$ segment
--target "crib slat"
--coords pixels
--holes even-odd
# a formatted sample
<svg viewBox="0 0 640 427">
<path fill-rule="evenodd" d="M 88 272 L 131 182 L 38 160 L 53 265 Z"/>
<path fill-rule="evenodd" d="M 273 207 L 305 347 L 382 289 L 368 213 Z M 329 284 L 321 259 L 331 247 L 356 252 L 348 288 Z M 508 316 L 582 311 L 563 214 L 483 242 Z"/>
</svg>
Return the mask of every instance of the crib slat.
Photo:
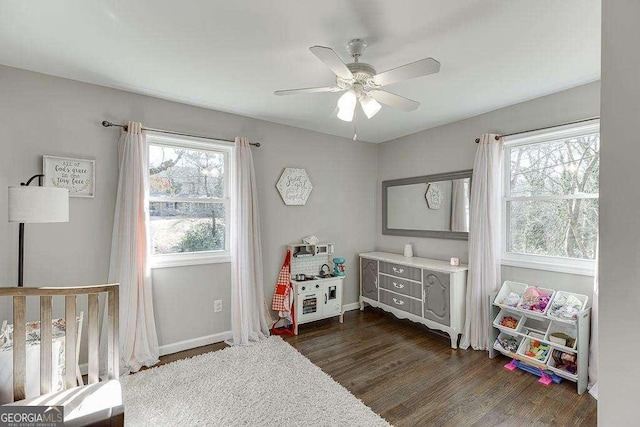
<svg viewBox="0 0 640 427">
<path fill-rule="evenodd" d="M 25 399 L 26 365 L 26 341 L 25 316 L 26 296 L 15 296 L 13 299 L 13 321 L 14 325 L 13 342 L 13 379 L 14 401 Z"/>
<path fill-rule="evenodd" d="M 67 389 L 77 386 L 76 373 L 76 338 L 77 334 L 76 311 L 76 295 L 67 295 L 65 298 L 65 321 L 66 325 L 65 334 L 65 384 Z"/>
<path fill-rule="evenodd" d="M 88 294 L 88 383 L 93 384 L 99 382 L 99 325 L 98 302 L 98 294 Z"/>
<path fill-rule="evenodd" d="M 51 392 L 52 380 L 52 296 L 40 296 L 40 330 L 41 334 L 40 345 L 40 394 L 46 394 Z"/>
</svg>

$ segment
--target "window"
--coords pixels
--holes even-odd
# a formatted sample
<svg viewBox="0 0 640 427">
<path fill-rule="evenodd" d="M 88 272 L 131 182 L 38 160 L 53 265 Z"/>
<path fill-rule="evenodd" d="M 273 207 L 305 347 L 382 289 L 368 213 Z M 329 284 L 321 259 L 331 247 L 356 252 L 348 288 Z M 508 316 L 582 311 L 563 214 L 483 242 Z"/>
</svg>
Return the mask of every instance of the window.
<svg viewBox="0 0 640 427">
<path fill-rule="evenodd" d="M 549 131 L 528 133 L 505 141 L 505 162 L 503 209 L 504 227 L 502 264 L 589 275 L 593 275 L 598 235 L 599 186 L 599 154 L 600 150 L 599 123 L 594 121 L 581 124 L 559 127 Z"/>
<path fill-rule="evenodd" d="M 150 134 L 148 138 L 150 237 L 151 252 L 153 256 L 152 266 L 170 266 L 229 261 L 229 164 L 232 151 L 228 144 L 213 142 L 204 142 L 198 139 L 186 139 Z"/>
</svg>

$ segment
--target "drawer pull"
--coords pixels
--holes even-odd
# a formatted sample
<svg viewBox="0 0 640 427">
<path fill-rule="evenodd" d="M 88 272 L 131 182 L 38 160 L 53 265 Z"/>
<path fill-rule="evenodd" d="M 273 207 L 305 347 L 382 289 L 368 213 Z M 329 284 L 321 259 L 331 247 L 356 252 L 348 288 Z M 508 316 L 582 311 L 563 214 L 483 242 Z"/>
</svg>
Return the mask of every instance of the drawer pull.
<svg viewBox="0 0 640 427">
<path fill-rule="evenodd" d="M 404 269 L 400 268 L 392 267 L 393 271 L 398 274 L 402 274 L 404 271 Z"/>
<path fill-rule="evenodd" d="M 399 300 L 394 297 L 395 298 L 392 298 L 394 303 L 398 305 L 404 305 L 405 302 L 403 300 Z"/>
<path fill-rule="evenodd" d="M 392 282 L 395 288 L 401 289 L 405 287 L 405 285 L 400 283 L 401 284 L 395 283 L 397 282 Z"/>
</svg>

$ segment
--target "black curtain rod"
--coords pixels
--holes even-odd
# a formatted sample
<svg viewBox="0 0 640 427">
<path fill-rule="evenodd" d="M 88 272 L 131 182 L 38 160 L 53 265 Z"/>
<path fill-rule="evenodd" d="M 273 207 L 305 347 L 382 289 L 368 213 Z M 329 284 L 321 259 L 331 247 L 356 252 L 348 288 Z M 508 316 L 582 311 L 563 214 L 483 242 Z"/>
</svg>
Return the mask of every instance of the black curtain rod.
<svg viewBox="0 0 640 427">
<path fill-rule="evenodd" d="M 199 138 L 230 142 L 236 142 L 233 140 L 197 135 L 189 134 L 178 132 L 166 130 L 151 128 L 142 127 L 142 130 L 150 131 L 160 133 L 182 136 Z M 104 127 L 118 127 L 122 128 L 126 130 L 127 126 L 122 124 L 116 124 L 105 120 L 101 122 Z M 256 147 L 260 147 L 262 145 L 258 142 L 256 143 L 250 143 L 248 144 Z"/>
<path fill-rule="evenodd" d="M 575 124 L 577 124 L 594 120 L 601 118 L 597 115 L 596 117 L 588 118 L 556 125 L 552 126 L 543 127 L 529 130 L 517 132 L 509 134 L 501 135 L 496 135 L 494 140 L 498 140 L 501 138 L 517 135 L 525 133 L 543 130 L 551 129 L 560 126 Z M 476 138 L 474 143 L 479 143 L 481 138 Z"/>
</svg>

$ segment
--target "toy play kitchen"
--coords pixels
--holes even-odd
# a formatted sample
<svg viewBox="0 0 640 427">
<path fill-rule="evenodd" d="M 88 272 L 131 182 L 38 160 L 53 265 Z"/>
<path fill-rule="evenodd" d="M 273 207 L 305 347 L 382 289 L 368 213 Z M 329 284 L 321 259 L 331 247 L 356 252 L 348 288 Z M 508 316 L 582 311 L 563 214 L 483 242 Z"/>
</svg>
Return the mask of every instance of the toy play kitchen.
<svg viewBox="0 0 640 427">
<path fill-rule="evenodd" d="M 343 320 L 343 282 L 346 270 L 344 258 L 334 258 L 331 264 L 330 257 L 334 251 L 334 244 L 316 242 L 312 244 L 304 243 L 289 244 L 288 249 L 292 253 L 291 266 L 291 281 L 294 293 L 295 315 L 296 319 L 294 333 L 298 335 L 298 325 L 322 319 L 339 316 L 341 324 Z"/>
</svg>

